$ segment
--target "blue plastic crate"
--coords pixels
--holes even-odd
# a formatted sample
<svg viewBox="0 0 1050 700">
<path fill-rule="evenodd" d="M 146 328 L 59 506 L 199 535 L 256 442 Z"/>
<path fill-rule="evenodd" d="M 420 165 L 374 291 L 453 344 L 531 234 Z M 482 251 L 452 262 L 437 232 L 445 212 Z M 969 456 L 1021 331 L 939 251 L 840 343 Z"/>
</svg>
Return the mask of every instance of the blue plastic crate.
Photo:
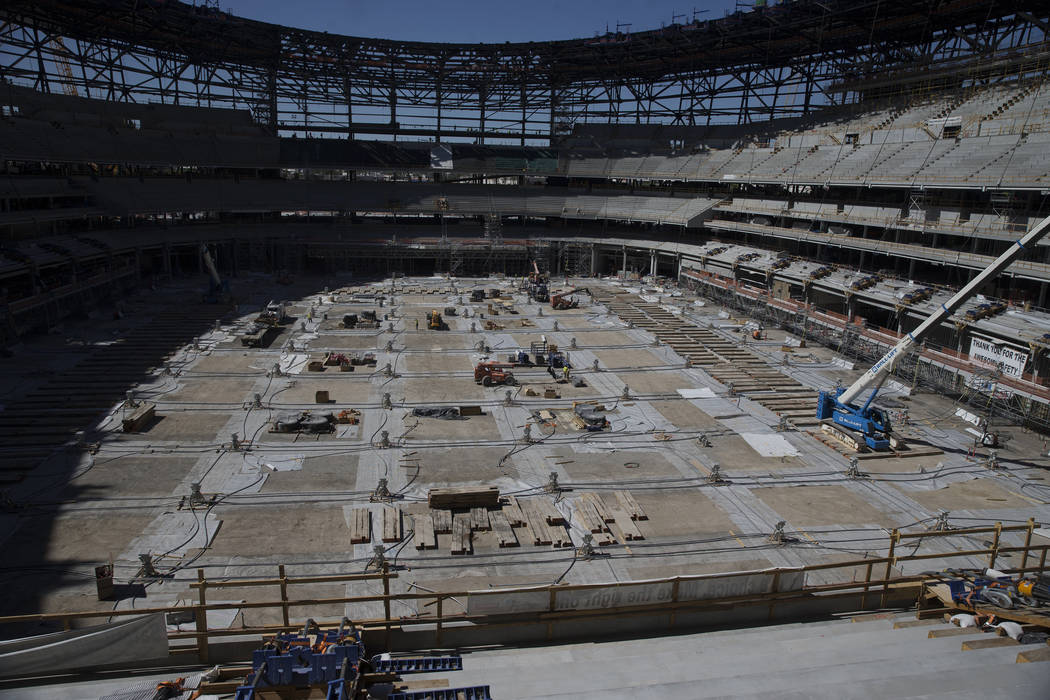
<svg viewBox="0 0 1050 700">
<path fill-rule="evenodd" d="M 467 700 L 492 700 L 490 693 L 490 685 L 439 689 L 389 694 L 388 700 L 456 700 L 460 695 Z"/>
<path fill-rule="evenodd" d="M 377 672 L 394 672 L 398 674 L 454 671 L 463 670 L 462 657 L 455 655 L 449 656 L 429 656 L 425 657 L 384 659 L 374 658 L 372 664 Z"/>
</svg>

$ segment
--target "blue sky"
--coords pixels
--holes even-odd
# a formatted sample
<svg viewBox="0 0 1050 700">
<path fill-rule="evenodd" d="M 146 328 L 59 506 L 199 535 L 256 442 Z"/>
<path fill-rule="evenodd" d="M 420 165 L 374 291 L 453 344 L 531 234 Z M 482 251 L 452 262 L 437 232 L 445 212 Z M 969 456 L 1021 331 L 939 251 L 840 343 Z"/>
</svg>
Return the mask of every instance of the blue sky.
<svg viewBox="0 0 1050 700">
<path fill-rule="evenodd" d="M 531 41 L 588 37 L 604 32 L 607 25 L 614 32 L 617 22 L 631 24 L 631 31 L 654 29 L 672 22 L 672 15 L 685 15 L 678 22 L 691 22 L 694 10 L 709 10 L 696 16 L 700 19 L 718 18 L 735 7 L 734 0 L 377 0 L 220 0 L 220 7 L 236 15 L 274 23 L 340 34 L 421 41 L 501 43 L 507 41 Z"/>
</svg>

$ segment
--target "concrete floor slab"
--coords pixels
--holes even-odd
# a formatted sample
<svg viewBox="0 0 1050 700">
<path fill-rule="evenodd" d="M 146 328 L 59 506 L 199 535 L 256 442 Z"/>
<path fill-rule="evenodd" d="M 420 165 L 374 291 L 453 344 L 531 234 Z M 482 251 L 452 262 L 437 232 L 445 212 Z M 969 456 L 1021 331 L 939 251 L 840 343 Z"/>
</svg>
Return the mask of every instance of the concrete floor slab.
<svg viewBox="0 0 1050 700">
<path fill-rule="evenodd" d="M 368 403 L 373 388 L 371 383 L 364 378 L 376 370 L 363 366 L 358 368 L 361 372 L 346 373 L 342 372 L 327 372 L 322 375 L 309 375 L 295 380 L 295 385 L 271 389 L 267 403 L 272 406 L 278 407 L 291 404 L 315 404 L 316 391 L 328 391 L 330 402 L 336 405 Z"/>
<path fill-rule="evenodd" d="M 885 513 L 842 486 L 831 485 L 827 486 L 800 486 L 751 489 L 751 493 L 772 508 L 795 527 L 844 524 L 876 524 L 891 528 L 895 524 Z"/>
<path fill-rule="evenodd" d="M 451 354 L 424 353 L 422 354 L 405 354 L 401 356 L 400 365 L 405 371 L 418 372 L 424 371 L 432 373 L 452 372 L 467 373 L 472 372 L 474 364 L 472 355 L 463 353 Z"/>
<path fill-rule="evenodd" d="M 175 493 L 179 484 L 186 478 L 198 461 L 197 457 L 179 457 L 140 455 L 106 455 L 97 456 L 92 467 L 81 471 L 59 491 L 62 499 L 90 500 L 96 498 L 112 497 L 116 495 L 132 497 L 168 497 Z"/>
<path fill-rule="evenodd" d="M 438 352 L 442 349 L 465 349 L 473 346 L 477 339 L 477 334 L 466 334 L 437 331 L 419 332 L 421 333 L 406 333 L 399 337 L 405 347 L 418 350 L 426 350 Z"/>
<path fill-rule="evenodd" d="M 194 411 L 165 409 L 164 411 L 158 411 L 154 420 L 137 433 L 112 433 L 113 439 L 120 441 L 129 441 L 146 439 L 151 440 L 174 441 L 182 440 L 193 441 L 206 441 L 216 439 L 230 419 L 229 414 L 210 411 Z"/>
<path fill-rule="evenodd" d="M 357 335 L 345 334 L 330 334 L 320 333 L 316 339 L 310 341 L 309 348 L 327 348 L 339 350 L 374 351 L 382 348 L 385 344 L 378 333 Z"/>
<path fill-rule="evenodd" d="M 1032 505 L 1032 501 L 1012 489 L 1006 488 L 992 478 L 976 478 L 968 481 L 955 482 L 937 490 L 921 491 L 908 491 L 907 496 L 931 510 L 973 509 L 1023 508 Z"/>
<path fill-rule="evenodd" d="M 718 533 L 725 536 L 734 528 L 734 524 L 727 514 L 698 488 L 683 488 L 681 489 L 647 490 L 635 489 L 631 491 L 634 498 L 647 515 L 648 520 L 635 523 L 646 538 Z"/>
<path fill-rule="evenodd" d="M 639 372 L 622 372 L 614 375 L 630 388 L 631 392 L 637 394 L 667 394 L 675 392 L 679 389 L 690 388 L 697 386 L 696 382 L 687 375 L 675 370 L 655 370 Z"/>
<path fill-rule="evenodd" d="M 256 381 L 254 377 L 224 379 L 214 378 L 200 379 L 196 378 L 180 379 L 178 388 L 174 391 L 168 392 L 161 389 L 155 396 L 148 396 L 146 400 L 197 403 L 228 403 L 236 401 L 250 395 L 250 392 Z"/>
<path fill-rule="evenodd" d="M 651 400 L 647 402 L 654 408 L 666 419 L 680 429 L 709 431 L 722 430 L 723 426 L 716 420 L 687 400 L 680 398 L 675 399 Z"/>
<path fill-rule="evenodd" d="M 241 506 L 220 506 L 214 511 L 222 521 L 222 526 L 214 538 L 209 553 L 214 556 L 269 557 L 276 563 L 280 563 L 282 555 L 298 558 L 310 554 L 351 553 L 350 535 L 340 505 L 313 504 L 303 509 L 290 498 L 288 505 L 269 505 L 265 507 Z"/>
<path fill-rule="evenodd" d="M 420 465 L 419 475 L 415 481 L 415 485 L 428 488 L 453 485 L 476 484 L 491 484 L 497 480 L 517 477 L 517 468 L 513 458 L 506 460 L 501 468 L 500 460 L 511 451 L 509 447 L 474 447 L 472 448 L 436 448 L 423 450 L 417 455 Z"/>
<path fill-rule="evenodd" d="M 663 358 L 658 357 L 649 350 L 640 348 L 638 349 L 610 350 L 600 350 L 594 351 L 594 355 L 598 358 L 604 367 L 612 370 L 645 367 L 662 367 L 668 364 Z"/>
<path fill-rule="evenodd" d="M 480 385 L 475 384 L 472 378 L 453 378 L 437 377 L 435 378 L 409 378 L 404 381 L 404 387 L 402 391 L 392 389 L 392 397 L 403 397 L 405 401 L 415 403 L 424 403 L 428 401 L 437 401 L 446 402 L 451 400 L 462 399 L 466 402 L 474 402 L 487 398 L 502 398 L 504 392 L 508 387 L 502 387 L 498 386 L 486 389 Z"/>
<path fill-rule="evenodd" d="M 661 477 L 680 476 L 678 470 L 661 453 L 648 450 L 613 450 L 596 453 L 575 452 L 558 461 L 568 462 L 560 465 L 573 481 L 588 481 L 599 480 L 603 481 L 640 480 Z"/>
<path fill-rule="evenodd" d="M 264 373 L 249 369 L 249 365 L 263 363 L 259 366 L 268 367 L 276 360 L 266 359 L 258 352 L 247 351 L 243 352 L 235 351 L 210 354 L 201 357 L 186 368 L 186 374 L 220 374 L 233 372 L 254 375 Z"/>
<path fill-rule="evenodd" d="M 429 417 L 416 417 L 409 414 L 404 419 L 404 428 L 403 436 L 410 441 L 425 440 L 467 440 L 471 439 L 484 440 L 498 440 L 500 436 L 499 430 L 492 415 L 469 416 L 459 420 L 447 420 Z"/>
<path fill-rule="evenodd" d="M 327 493 L 350 492 L 356 490 L 359 455 L 344 453 L 318 456 L 304 456 L 301 470 L 267 472 L 267 477 L 261 489 L 261 493 L 274 493 L 293 494 L 307 492 Z"/>
</svg>

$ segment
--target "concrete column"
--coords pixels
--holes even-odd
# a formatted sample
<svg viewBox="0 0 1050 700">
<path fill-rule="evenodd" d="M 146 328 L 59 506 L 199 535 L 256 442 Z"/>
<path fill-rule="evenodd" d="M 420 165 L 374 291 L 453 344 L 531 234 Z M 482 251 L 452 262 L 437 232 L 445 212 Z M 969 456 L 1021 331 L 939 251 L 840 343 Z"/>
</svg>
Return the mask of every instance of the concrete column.
<svg viewBox="0 0 1050 700">
<path fill-rule="evenodd" d="M 914 258 L 909 261 L 908 274 L 908 279 L 914 279 L 916 263 L 917 262 Z"/>
<path fill-rule="evenodd" d="M 657 272 L 657 256 L 655 252 L 650 254 L 650 276 L 656 276 Z"/>
<path fill-rule="evenodd" d="M 599 274 L 598 265 L 598 254 L 597 247 L 592 244 L 590 253 L 591 259 L 591 263 L 590 267 L 592 276 L 596 276 Z"/>
<path fill-rule="evenodd" d="M 625 277 L 626 277 L 627 273 L 627 257 L 626 248 L 625 245 L 622 249 L 622 264 L 621 268 Z"/>
<path fill-rule="evenodd" d="M 1038 297 L 1036 304 L 1036 306 L 1043 308 L 1046 305 L 1044 304 L 1048 285 L 1044 281 L 1040 286 Z"/>
</svg>

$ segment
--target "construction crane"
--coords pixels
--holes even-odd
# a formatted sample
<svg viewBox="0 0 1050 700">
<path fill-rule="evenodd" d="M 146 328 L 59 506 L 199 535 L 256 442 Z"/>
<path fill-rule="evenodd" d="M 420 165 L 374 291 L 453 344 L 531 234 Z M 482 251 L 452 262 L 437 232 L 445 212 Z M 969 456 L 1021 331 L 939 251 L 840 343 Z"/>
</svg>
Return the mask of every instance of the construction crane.
<svg viewBox="0 0 1050 700">
<path fill-rule="evenodd" d="M 550 300 L 552 309 L 559 310 L 565 310 L 579 307 L 579 303 L 577 299 L 570 296 L 577 293 L 582 293 L 591 294 L 587 288 L 572 288 L 567 290 L 563 290 L 551 295 Z"/>
<path fill-rule="evenodd" d="M 230 288 L 228 280 L 222 279 L 218 272 L 213 258 L 207 245 L 202 243 L 200 247 L 200 252 L 211 279 L 211 285 L 204 297 L 205 303 L 222 303 L 228 300 L 230 296 Z"/>
<path fill-rule="evenodd" d="M 1026 250 L 1038 243 L 1050 229 L 1050 216 L 1042 220 L 928 317 L 913 331 L 907 334 L 862 376 L 848 388 L 819 392 L 816 415 L 822 422 L 822 430 L 857 450 L 867 449 L 882 450 L 903 446 L 901 438 L 893 433 L 891 423 L 885 411 L 872 405 L 881 387 L 896 362 L 969 299 L 987 282 L 1002 272 Z M 868 389 L 872 392 L 862 404 L 855 403 Z"/>
<path fill-rule="evenodd" d="M 52 37 L 50 43 L 53 50 L 53 59 L 64 79 L 60 81 L 64 92 L 67 96 L 78 97 L 78 93 L 73 72 L 68 60 L 70 52 L 59 37 Z"/>
</svg>

